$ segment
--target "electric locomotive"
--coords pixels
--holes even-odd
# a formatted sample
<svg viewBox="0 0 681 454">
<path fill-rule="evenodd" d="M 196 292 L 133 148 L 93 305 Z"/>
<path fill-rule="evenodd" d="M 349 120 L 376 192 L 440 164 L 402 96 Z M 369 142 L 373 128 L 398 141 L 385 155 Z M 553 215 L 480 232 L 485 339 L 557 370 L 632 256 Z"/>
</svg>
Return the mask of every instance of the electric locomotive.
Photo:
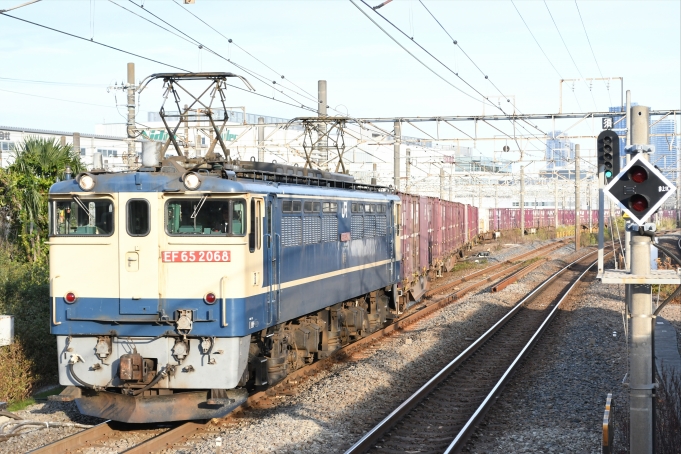
<svg viewBox="0 0 681 454">
<path fill-rule="evenodd" d="M 397 285 L 400 279 L 401 241 L 399 236 L 400 200 L 390 189 L 357 183 L 351 176 L 274 163 L 229 160 L 218 155 L 205 158 L 172 157 L 135 171 L 113 173 L 98 169 L 55 184 L 49 191 L 52 333 L 57 336 L 60 384 L 68 386 L 58 399 L 75 400 L 81 413 L 124 422 L 150 422 L 221 417 L 245 401 L 249 389 L 261 389 L 283 379 L 290 371 L 329 354 L 346 344 L 380 328 L 399 312 Z"/>
</svg>

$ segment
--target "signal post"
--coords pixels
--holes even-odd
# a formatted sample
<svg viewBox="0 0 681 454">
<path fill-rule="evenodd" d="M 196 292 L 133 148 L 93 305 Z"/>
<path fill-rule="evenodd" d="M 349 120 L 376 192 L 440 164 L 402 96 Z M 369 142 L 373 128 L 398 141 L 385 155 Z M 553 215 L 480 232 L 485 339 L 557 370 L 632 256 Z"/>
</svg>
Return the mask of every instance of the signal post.
<svg viewBox="0 0 681 454">
<path fill-rule="evenodd" d="M 602 263 L 603 197 L 600 197 L 599 218 L 600 225 L 599 240 L 599 276 L 603 283 L 626 284 L 628 311 L 631 327 L 631 341 L 629 355 L 630 429 L 630 454 L 652 454 L 654 450 L 653 443 L 654 425 L 654 397 L 655 385 L 653 363 L 653 333 L 655 317 L 653 313 L 651 286 L 657 284 L 681 284 L 681 279 L 675 270 L 651 270 L 651 247 L 656 225 L 647 222 L 676 189 L 664 175 L 650 163 L 647 154 L 654 151 L 653 147 L 647 144 L 648 136 L 648 120 L 647 109 L 643 110 L 639 107 L 633 107 L 631 112 L 633 145 L 626 148 L 631 157 L 624 169 L 619 171 L 618 137 L 613 131 L 603 131 L 598 137 L 599 176 L 601 184 L 606 183 L 604 191 L 632 219 L 626 227 L 631 236 L 630 245 L 629 270 L 604 270 Z M 617 158 L 608 162 L 608 149 L 612 157 Z"/>
</svg>

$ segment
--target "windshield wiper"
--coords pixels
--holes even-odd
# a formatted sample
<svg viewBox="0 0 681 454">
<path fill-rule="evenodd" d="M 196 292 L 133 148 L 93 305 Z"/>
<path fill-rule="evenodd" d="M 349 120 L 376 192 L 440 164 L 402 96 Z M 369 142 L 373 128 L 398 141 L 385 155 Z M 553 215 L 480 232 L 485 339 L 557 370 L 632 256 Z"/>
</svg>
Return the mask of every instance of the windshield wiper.
<svg viewBox="0 0 681 454">
<path fill-rule="evenodd" d="M 203 195 L 205 196 L 202 196 L 194 211 L 190 217 L 192 219 L 196 219 L 196 218 L 198 214 L 205 202 L 208 196 L 207 195 Z"/>
<path fill-rule="evenodd" d="M 81 209 L 85 211 L 85 212 L 90 218 L 90 214 L 89 210 L 80 199 L 79 197 L 74 195 L 73 198 L 74 201 L 79 205 Z"/>
</svg>

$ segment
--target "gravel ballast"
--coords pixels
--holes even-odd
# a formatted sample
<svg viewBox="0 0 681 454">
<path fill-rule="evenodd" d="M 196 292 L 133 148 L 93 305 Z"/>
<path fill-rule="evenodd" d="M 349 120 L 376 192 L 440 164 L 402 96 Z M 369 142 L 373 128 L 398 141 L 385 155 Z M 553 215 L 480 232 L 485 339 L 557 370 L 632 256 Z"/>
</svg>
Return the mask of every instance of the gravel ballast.
<svg viewBox="0 0 681 454">
<path fill-rule="evenodd" d="M 221 437 L 221 453 L 342 453 L 504 314 L 524 295 L 577 256 L 570 245 L 550 253 L 553 259 L 516 283 L 497 293 L 490 293 L 488 288 L 469 295 L 436 313 L 378 342 L 369 350 L 356 353 L 297 385 L 293 396 L 283 395 L 272 398 L 278 403 L 267 408 L 251 408 L 225 421 L 212 421 L 209 432 L 189 439 L 167 453 L 217 453 L 216 438 Z M 564 307 L 535 349 L 535 353 L 512 379 L 496 405 L 487 416 L 466 449 L 476 453 L 546 452 L 567 453 L 600 452 L 600 433 L 606 394 L 614 393 L 616 408 L 626 408 L 626 393 L 621 383 L 627 368 L 626 347 L 622 325 L 623 287 L 593 282 L 584 286 L 580 297 Z M 77 431 L 79 429 L 45 429 L 0 442 L 0 453 L 24 452 Z M 72 403 L 47 402 L 19 412 L 22 417 L 33 419 L 39 414 L 48 419 L 94 424 L 100 420 L 80 416 Z M 538 242 L 492 252 L 491 262 L 504 260 L 546 243 Z M 681 306 L 669 306 L 663 315 L 679 328 L 681 324 Z"/>
</svg>

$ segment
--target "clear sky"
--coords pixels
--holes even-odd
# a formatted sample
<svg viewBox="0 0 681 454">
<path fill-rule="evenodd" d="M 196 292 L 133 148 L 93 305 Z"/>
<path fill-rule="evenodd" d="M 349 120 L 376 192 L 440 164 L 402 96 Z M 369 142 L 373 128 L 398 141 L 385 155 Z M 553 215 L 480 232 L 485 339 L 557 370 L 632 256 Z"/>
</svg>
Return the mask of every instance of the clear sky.
<svg viewBox="0 0 681 454">
<path fill-rule="evenodd" d="M 681 108 L 681 13 L 679 1 L 520 1 L 397 0 L 377 10 L 449 67 L 442 66 L 358 0 L 356 4 L 415 55 L 448 82 L 436 76 L 392 41 L 349 0 L 269 1 L 233 1 L 199 0 L 185 7 L 219 31 L 224 37 L 204 25 L 172 0 L 146 0 L 143 7 L 225 58 L 219 57 L 120 8 L 116 3 L 150 20 L 160 22 L 130 0 L 45 0 L 7 13 L 191 71 L 230 71 L 245 75 L 261 95 L 314 107 L 318 79 L 328 80 L 329 106 L 355 117 L 481 114 L 480 97 L 467 83 L 486 96 L 513 96 L 518 110 L 527 113 L 558 112 L 560 78 L 624 77 L 624 88 L 632 91 L 634 101 L 660 110 Z M 0 15 L 0 125 L 92 132 L 96 123 L 124 121 L 124 106 L 117 111 L 113 93 L 107 93 L 106 86 L 126 79 L 126 62 L 136 62 L 137 80 L 156 72 L 177 70 Z M 602 111 L 620 102 L 620 82 L 613 80 L 608 86 L 604 81 L 564 83 L 563 112 Z M 228 105 L 245 106 L 249 112 L 289 118 L 311 114 L 302 109 L 231 89 Z M 157 111 L 161 103 L 159 82 L 142 94 L 139 121 L 145 121 L 147 111 Z M 295 101 L 273 90 L 273 79 L 302 94 L 286 91 Z M 262 76 L 265 84 L 224 59 L 229 59 Z M 12 8 L 25 0 L 0 0 L 0 9 Z M 455 45 L 424 7 L 424 3 L 459 45 Z M 95 105 L 62 102 L 44 97 L 66 99 Z M 122 92 L 118 92 L 118 105 L 125 104 Z M 451 84 L 477 99 L 473 100 L 455 89 Z M 30 80 L 47 81 L 51 84 L 26 82 Z M 499 112 L 487 106 L 486 113 Z"/>
</svg>

